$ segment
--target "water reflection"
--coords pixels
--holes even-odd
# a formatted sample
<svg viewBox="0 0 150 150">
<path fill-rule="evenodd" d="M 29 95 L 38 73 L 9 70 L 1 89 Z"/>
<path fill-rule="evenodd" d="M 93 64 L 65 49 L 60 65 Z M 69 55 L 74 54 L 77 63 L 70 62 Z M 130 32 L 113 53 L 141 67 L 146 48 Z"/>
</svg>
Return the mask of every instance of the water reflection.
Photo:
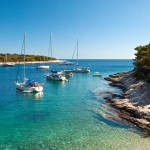
<svg viewBox="0 0 150 150">
<path fill-rule="evenodd" d="M 16 88 L 17 93 L 25 97 L 29 97 L 34 99 L 35 100 L 42 100 L 44 95 L 44 93 L 43 92 L 33 93 L 26 93 L 21 91 L 17 89 Z"/>
<path fill-rule="evenodd" d="M 41 100 L 42 99 L 44 94 L 42 93 L 44 92 L 39 92 L 35 94 L 34 93 L 35 100 Z"/>
<path fill-rule="evenodd" d="M 68 79 L 68 82 L 64 81 L 60 81 L 50 80 L 46 79 L 46 82 L 48 82 L 54 85 L 61 85 L 62 87 L 67 83 L 70 81 Z"/>
</svg>

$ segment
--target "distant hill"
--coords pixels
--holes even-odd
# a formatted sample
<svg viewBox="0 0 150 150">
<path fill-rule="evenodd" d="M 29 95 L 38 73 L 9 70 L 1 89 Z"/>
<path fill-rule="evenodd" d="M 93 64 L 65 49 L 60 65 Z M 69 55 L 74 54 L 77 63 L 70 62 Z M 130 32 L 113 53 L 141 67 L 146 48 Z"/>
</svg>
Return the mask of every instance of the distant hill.
<svg viewBox="0 0 150 150">
<path fill-rule="evenodd" d="M 45 58 L 45 61 L 52 60 L 56 60 L 56 58 L 52 58 L 52 59 L 49 57 L 48 57 L 41 55 L 25 55 L 26 62 L 27 61 L 35 62 L 38 61 L 44 61 Z M 11 54 L 7 53 L 7 62 L 16 62 L 23 61 L 24 57 L 23 59 L 23 55 L 17 54 Z M 0 53 L 0 62 L 5 62 L 6 60 L 6 54 L 4 54 Z"/>
</svg>

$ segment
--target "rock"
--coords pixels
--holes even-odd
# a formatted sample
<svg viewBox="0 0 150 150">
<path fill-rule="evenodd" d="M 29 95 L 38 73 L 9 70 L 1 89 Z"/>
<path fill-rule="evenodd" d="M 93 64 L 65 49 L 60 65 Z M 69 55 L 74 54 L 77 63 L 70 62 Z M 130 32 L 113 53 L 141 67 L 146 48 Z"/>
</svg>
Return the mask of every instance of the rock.
<svg viewBox="0 0 150 150">
<path fill-rule="evenodd" d="M 112 96 L 112 98 L 119 98 L 123 99 L 124 97 L 125 96 L 117 93 L 113 93 Z"/>
<path fill-rule="evenodd" d="M 100 95 L 102 95 L 104 99 L 105 97 L 108 98 L 106 97 L 113 98 L 124 98 L 124 95 L 118 94 L 119 93 L 115 93 L 112 91 L 103 91 L 105 92 L 100 92 Z"/>
<path fill-rule="evenodd" d="M 110 87 L 111 86 L 117 87 L 123 90 L 124 92 L 125 90 L 125 88 L 123 84 L 119 83 L 117 83 L 117 84 L 113 82 L 114 83 L 109 83 Z"/>
<path fill-rule="evenodd" d="M 150 135 L 150 90 L 150 84 L 149 84 L 144 81 L 137 81 L 137 80 L 133 78 L 134 71 L 131 71 L 127 72 L 119 73 L 112 75 L 108 75 L 110 76 L 104 79 L 112 83 L 109 83 L 110 87 L 111 86 L 117 87 L 123 90 L 123 95 L 117 94 L 118 93 L 108 92 L 108 95 L 110 96 L 105 96 L 104 98 L 107 103 L 113 106 L 119 110 L 119 116 L 124 119 L 133 123 L 137 126 L 141 128 L 145 132 Z"/>
</svg>

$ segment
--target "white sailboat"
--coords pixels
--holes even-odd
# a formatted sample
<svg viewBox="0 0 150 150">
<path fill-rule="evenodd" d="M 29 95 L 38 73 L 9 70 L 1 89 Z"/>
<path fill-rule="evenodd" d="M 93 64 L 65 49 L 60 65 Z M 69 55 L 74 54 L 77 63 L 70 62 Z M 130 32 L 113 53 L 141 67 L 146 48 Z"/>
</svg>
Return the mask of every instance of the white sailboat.
<svg viewBox="0 0 150 150">
<path fill-rule="evenodd" d="M 45 74 L 47 79 L 49 80 L 60 81 L 67 81 L 67 80 L 63 72 L 64 71 L 56 71 L 52 70 L 52 62 L 50 66 L 51 71 L 50 72 Z M 51 36 L 51 32 L 50 35 L 50 46 L 51 58 L 52 60 L 52 47 Z"/>
<path fill-rule="evenodd" d="M 73 73 L 72 70 L 64 70 L 63 72 L 66 77 L 73 77 Z"/>
<path fill-rule="evenodd" d="M 77 56 L 76 69 L 75 67 L 72 71 L 76 73 L 89 73 L 90 71 L 90 69 L 86 67 L 81 67 L 83 68 L 79 67 L 77 66 L 79 66 L 78 61 L 78 38 L 77 40 L 77 45 L 76 43 L 77 51 Z"/>
<path fill-rule="evenodd" d="M 47 79 L 57 81 L 67 81 L 67 80 L 63 72 L 61 71 L 51 71 L 51 72 L 46 74 Z"/>
<path fill-rule="evenodd" d="M 65 70 L 67 69 L 63 70 L 63 72 L 66 78 L 74 76 L 73 75 L 73 73 L 71 69 L 67 70 Z M 65 61 L 62 62 L 58 65 L 66 65 L 70 66 L 75 64 L 75 62 L 70 62 L 65 60 Z"/>
<path fill-rule="evenodd" d="M 49 69 L 49 66 L 45 65 L 39 65 L 38 64 L 37 69 Z"/>
<path fill-rule="evenodd" d="M 25 48 L 26 50 L 25 43 L 26 45 L 25 41 L 26 43 L 25 38 L 25 33 L 24 36 L 23 44 L 24 52 L 24 66 L 23 77 L 23 81 L 21 82 L 17 81 L 19 80 L 15 81 L 16 87 L 18 89 L 24 92 L 39 92 L 43 91 L 43 84 L 39 83 L 38 82 L 34 80 L 30 80 L 26 78 L 26 74 L 24 73 L 26 73 L 25 66 Z"/>
<path fill-rule="evenodd" d="M 70 62 L 66 60 L 64 60 L 58 64 L 61 65 L 74 65 L 75 63 L 74 62 Z"/>
<path fill-rule="evenodd" d="M 49 69 L 49 65 L 46 65 L 45 57 L 44 55 L 44 59 L 45 65 L 41 64 L 40 63 L 37 67 L 37 69 Z"/>
<path fill-rule="evenodd" d="M 7 55 L 6 53 L 5 60 L 5 64 L 4 62 L 2 66 L 5 67 L 12 67 L 16 64 L 12 62 L 7 62 Z"/>
</svg>

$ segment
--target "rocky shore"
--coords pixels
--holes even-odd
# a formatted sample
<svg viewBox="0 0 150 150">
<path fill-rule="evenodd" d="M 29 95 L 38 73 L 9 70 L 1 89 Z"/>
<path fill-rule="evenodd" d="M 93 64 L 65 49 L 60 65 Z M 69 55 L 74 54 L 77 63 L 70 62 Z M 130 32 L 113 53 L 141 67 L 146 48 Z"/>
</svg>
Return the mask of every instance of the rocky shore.
<svg viewBox="0 0 150 150">
<path fill-rule="evenodd" d="M 141 80 L 137 81 L 133 76 L 134 71 L 130 71 L 128 72 L 124 72 L 111 75 L 108 77 L 104 79 L 108 81 L 109 81 L 109 85 L 112 86 L 122 89 L 123 93 L 123 94 L 120 95 L 120 94 L 109 92 L 107 92 L 107 96 L 105 95 L 104 99 L 105 99 L 107 103 L 113 106 L 119 110 L 119 117 L 120 117 L 128 121 L 141 128 L 143 132 L 149 135 L 150 135 L 150 83 L 148 83 L 144 81 Z"/>
</svg>

